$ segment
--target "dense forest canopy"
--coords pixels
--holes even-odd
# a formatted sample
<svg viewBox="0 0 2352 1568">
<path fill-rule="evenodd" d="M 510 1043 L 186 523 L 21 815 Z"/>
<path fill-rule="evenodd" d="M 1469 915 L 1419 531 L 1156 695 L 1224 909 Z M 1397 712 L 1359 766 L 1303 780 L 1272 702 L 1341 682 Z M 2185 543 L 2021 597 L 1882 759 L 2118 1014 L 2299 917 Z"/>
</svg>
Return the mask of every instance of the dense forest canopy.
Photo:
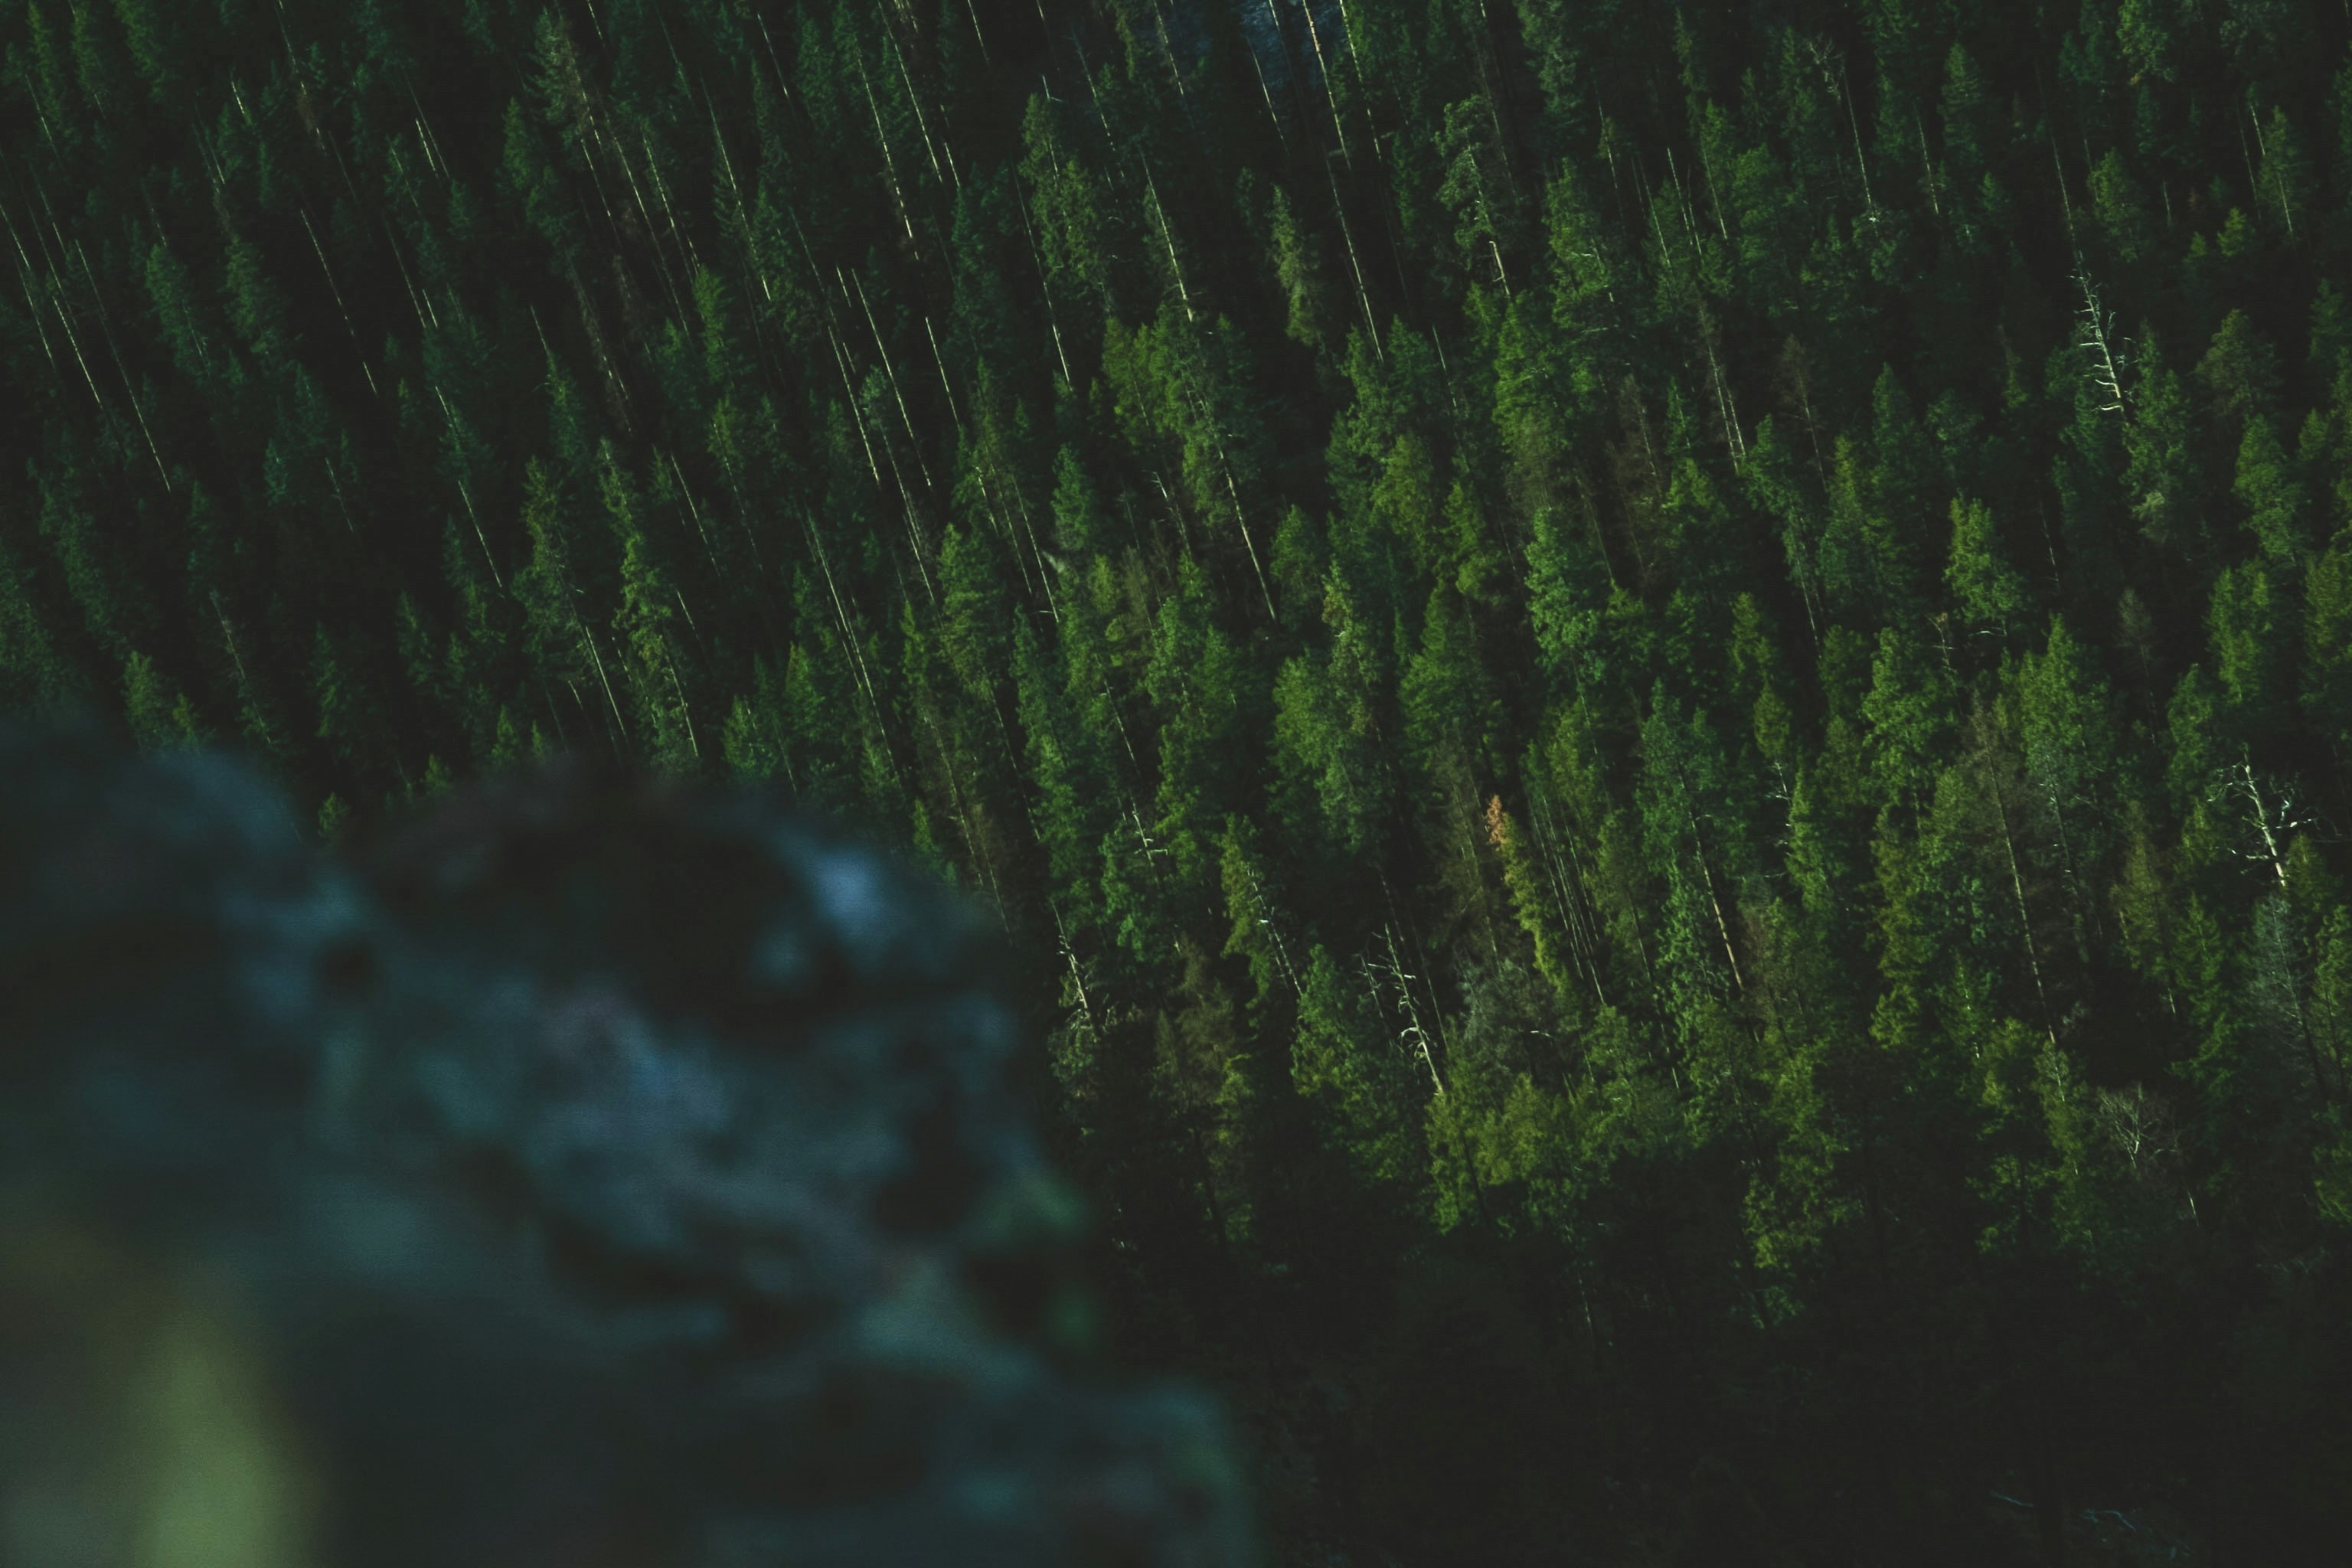
<svg viewBox="0 0 2352 1568">
<path fill-rule="evenodd" d="M 2321 1562 L 2352 1521 L 2352 1130 L 2344 1111 L 2352 1031 L 2352 8 L 2325 0 L 1057 0 L 1024 8 L 955 0 L 5 0 L 0 704 L 105 711 L 151 746 L 240 745 L 345 834 L 459 780 L 558 749 L 674 771 L 771 779 L 926 858 L 1003 915 L 1048 1041 L 1037 1081 L 1100 1215 L 1112 1301 L 1131 1353 L 1215 1380 L 1253 1432 L 1276 1558 L 1304 1563 L 2112 1561 L 2134 1539 L 2217 1563 Z"/>
</svg>

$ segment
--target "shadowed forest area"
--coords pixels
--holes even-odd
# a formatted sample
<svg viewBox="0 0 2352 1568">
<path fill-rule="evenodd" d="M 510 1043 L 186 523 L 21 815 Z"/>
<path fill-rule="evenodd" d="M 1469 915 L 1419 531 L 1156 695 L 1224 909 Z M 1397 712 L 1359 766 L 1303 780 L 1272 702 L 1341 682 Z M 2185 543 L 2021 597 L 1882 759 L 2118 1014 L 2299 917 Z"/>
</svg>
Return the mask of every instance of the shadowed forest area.
<svg viewBox="0 0 2352 1568">
<path fill-rule="evenodd" d="M 546 752 L 776 784 L 938 868 L 1010 927 L 1059 1154 L 1096 1201 L 1106 1293 L 1128 1354 L 1221 1389 L 1254 1445 L 1271 1559 L 1292 1564 L 2332 1563 L 2352 1521 L 2352 8 L 2335 0 L 4 0 L 0 706 L 108 713 L 149 747 L 229 744 L 257 755 L 335 838 Z"/>
</svg>

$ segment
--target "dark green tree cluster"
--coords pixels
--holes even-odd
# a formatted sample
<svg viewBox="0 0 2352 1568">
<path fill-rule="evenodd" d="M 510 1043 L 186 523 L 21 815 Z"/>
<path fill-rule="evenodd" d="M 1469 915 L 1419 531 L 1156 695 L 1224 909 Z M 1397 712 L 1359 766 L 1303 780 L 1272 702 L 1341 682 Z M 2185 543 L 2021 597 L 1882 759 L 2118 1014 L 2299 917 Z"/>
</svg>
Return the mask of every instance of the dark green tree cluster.
<svg viewBox="0 0 2352 1568">
<path fill-rule="evenodd" d="M 1037 1080 L 1100 1211 L 1106 1269 L 1134 1352 L 1216 1380 L 1248 1419 L 1281 1559 L 1364 1563 L 2098 1561 L 2117 1541 L 2257 1563 L 2335 1561 L 2352 1511 L 2352 14 L 2320 0 L 1060 0 L 1023 9 L 957 0 L 5 0 L 0 703 L 106 710 L 151 746 L 245 746 L 342 833 L 464 778 L 560 749 L 684 773 L 767 778 L 911 848 L 1003 914 L 1050 1041 Z"/>
</svg>

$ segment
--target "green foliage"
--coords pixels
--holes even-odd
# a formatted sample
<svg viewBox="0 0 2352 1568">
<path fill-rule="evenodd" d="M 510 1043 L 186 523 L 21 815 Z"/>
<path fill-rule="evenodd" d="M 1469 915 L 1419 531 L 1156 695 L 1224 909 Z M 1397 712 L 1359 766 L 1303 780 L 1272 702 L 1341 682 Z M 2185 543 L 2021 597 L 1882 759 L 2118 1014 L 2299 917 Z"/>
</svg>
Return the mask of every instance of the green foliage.
<svg viewBox="0 0 2352 1568">
<path fill-rule="evenodd" d="M 2138 184 L 2130 174 L 2118 150 L 2110 150 L 2092 171 L 2089 182 L 2091 205 L 2108 257 L 2121 268 L 2134 268 L 2150 254 L 2157 242 L 2156 224 Z"/>
<path fill-rule="evenodd" d="M 0 703 L 99 710 L 149 746 L 257 750 L 329 832 L 543 752 L 762 781 L 908 847 L 1003 919 L 1007 984 L 1053 1033 L 1037 1082 L 1102 1218 L 1124 1318 L 1145 1353 L 1214 1369 L 1266 1440 L 1281 1561 L 2014 1561 L 1982 1500 L 2025 1499 L 2049 1521 L 2148 1505 L 2247 1561 L 2302 1562 L 2301 1523 L 2352 1524 L 2315 1482 L 2352 1451 L 2343 1373 L 2275 1325 L 2342 1319 L 2352 1175 L 2342 1109 L 2352 966 L 2337 781 L 2352 754 L 2352 19 L 2289 0 L 2104 0 L 2008 12 L 1870 0 L 1798 8 L 1578 4 L 1200 7 L 665 4 L 289 6 L 32 0 L 0 16 L 15 272 L 0 330 L 14 416 L 0 431 Z M 1542 1390 L 1526 1451 L 1479 1437 L 1462 1368 Z M 2245 1419 L 2247 1388 L 2316 1388 L 2299 1432 Z M 1417 1471 L 1458 1489 L 1375 1495 Z"/>
<path fill-rule="evenodd" d="M 1291 1052 L 1292 1079 L 1299 1093 L 1322 1110 L 1327 1135 L 1365 1186 L 1386 1188 L 1415 1181 L 1418 1163 L 1418 1102 L 1427 1085 L 1416 1085 L 1401 1048 L 1384 1037 L 1370 972 L 1352 976 L 1345 973 L 1328 951 L 1318 945 L 1308 953 L 1299 1000 L 1297 1035 Z"/>
<path fill-rule="evenodd" d="M 2256 417 L 2248 422 L 2239 448 L 2233 493 L 2248 510 L 2247 526 L 2266 563 L 2292 573 L 2309 550 L 2306 497 L 2292 459 L 2283 447 L 2270 420 Z"/>
<path fill-rule="evenodd" d="M 133 736 L 143 747 L 154 750 L 186 750 L 202 744 L 205 738 L 204 728 L 186 695 L 174 692 L 152 658 L 142 653 L 133 653 L 126 665 L 124 679 L 124 712 Z"/>
<path fill-rule="evenodd" d="M 2216 416 L 2234 432 L 2248 419 L 2273 413 L 2281 389 L 2281 369 L 2275 351 L 2242 310 L 2232 309 L 2217 330 L 2197 372 L 2210 395 Z"/>
<path fill-rule="evenodd" d="M 2249 737 L 2266 729 L 2274 719 L 2289 648 L 2291 623 L 2278 569 L 2256 560 L 2225 571 L 2215 584 L 2208 613 L 2215 679 L 2221 702 L 2221 716 L 2233 734 Z"/>
<path fill-rule="evenodd" d="M 1970 629 L 2005 640 L 2013 626 L 2025 615 L 2031 605 L 2027 585 L 2010 563 L 1989 506 L 1959 498 L 1952 505 L 1952 544 L 1946 579 L 1957 609 Z"/>
<path fill-rule="evenodd" d="M 2191 564 L 2201 565 L 2210 527 L 2205 517 L 2197 439 L 2187 394 L 2179 376 L 2165 367 L 2158 347 L 2150 340 L 2141 346 L 2141 374 L 2122 439 L 2128 458 L 2122 478 L 2126 504 L 2149 543 L 2158 550 L 2184 555 Z"/>
<path fill-rule="evenodd" d="M 2305 586 L 2305 641 L 2301 699 L 2306 718 L 2318 736 L 2338 750 L 2352 743 L 2352 549 L 2341 538 L 2310 565 Z"/>
</svg>

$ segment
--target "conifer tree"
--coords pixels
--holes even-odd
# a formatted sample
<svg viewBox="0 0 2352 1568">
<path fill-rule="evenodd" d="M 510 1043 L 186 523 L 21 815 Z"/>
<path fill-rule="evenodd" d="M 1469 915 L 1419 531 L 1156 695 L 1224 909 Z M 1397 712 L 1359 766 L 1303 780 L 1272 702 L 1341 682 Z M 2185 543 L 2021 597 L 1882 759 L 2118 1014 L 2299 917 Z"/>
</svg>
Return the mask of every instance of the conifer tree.
<svg viewBox="0 0 2352 1568">
<path fill-rule="evenodd" d="M 2025 583 L 2009 562 L 1989 506 L 1964 499 L 1956 499 L 1951 508 L 1952 539 L 1947 582 L 1960 615 L 1971 629 L 2005 641 L 2013 626 L 2023 617 L 2031 603 Z"/>
<path fill-rule="evenodd" d="M 689 701 L 683 639 L 686 607 L 646 530 L 633 481 L 609 447 L 604 455 L 603 498 L 619 551 L 621 591 L 613 626 L 646 759 L 660 767 L 687 772 L 701 763 L 701 749 Z"/>
</svg>

